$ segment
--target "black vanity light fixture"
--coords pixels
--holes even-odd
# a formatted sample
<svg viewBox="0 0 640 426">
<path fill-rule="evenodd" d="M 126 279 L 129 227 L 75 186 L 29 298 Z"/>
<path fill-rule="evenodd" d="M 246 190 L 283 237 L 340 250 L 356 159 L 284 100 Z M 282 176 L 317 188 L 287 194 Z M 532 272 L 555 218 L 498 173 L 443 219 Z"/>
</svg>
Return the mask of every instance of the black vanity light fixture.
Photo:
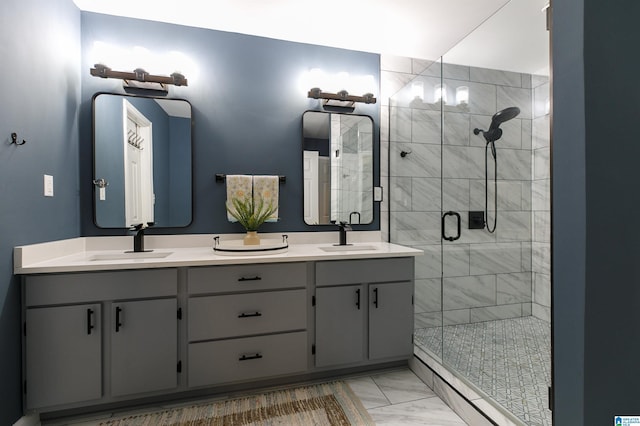
<svg viewBox="0 0 640 426">
<path fill-rule="evenodd" d="M 152 75 L 140 67 L 131 72 L 115 71 L 103 64 L 96 64 L 90 70 L 91 75 L 102 78 L 113 78 L 122 79 L 125 86 L 133 88 L 158 90 L 168 92 L 167 85 L 183 86 L 187 86 L 188 82 L 184 75 L 177 72 L 173 73 L 169 76 Z"/>
</svg>

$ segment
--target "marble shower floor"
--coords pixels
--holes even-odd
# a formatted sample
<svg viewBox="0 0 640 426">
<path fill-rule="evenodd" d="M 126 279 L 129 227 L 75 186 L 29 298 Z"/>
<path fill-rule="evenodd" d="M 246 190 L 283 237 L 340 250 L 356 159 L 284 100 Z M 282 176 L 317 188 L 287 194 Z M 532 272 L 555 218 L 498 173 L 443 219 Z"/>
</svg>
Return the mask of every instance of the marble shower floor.
<svg viewBox="0 0 640 426">
<path fill-rule="evenodd" d="M 348 384 L 360 400 L 371 416 L 376 425 L 404 426 L 415 425 L 462 426 L 468 425 L 450 408 L 422 381 L 408 368 L 397 369 L 369 372 L 362 375 L 354 375 L 335 378 L 343 380 Z M 47 426 L 60 426 L 64 425 L 83 426 L 94 426 L 114 415 L 118 416 L 157 410 L 184 405 L 207 402 L 206 398 L 178 404 L 151 407 L 141 410 L 113 413 L 105 413 L 89 417 L 43 422 Z M 298 383 L 294 386 L 303 385 L 306 383 Z M 222 398 L 218 397 L 209 400 L 218 400 Z M 233 395 L 233 397 L 240 397 L 243 395 Z"/>
<path fill-rule="evenodd" d="M 419 347 L 435 354 L 441 354 L 448 368 L 452 368 L 526 424 L 533 425 L 551 426 L 551 413 L 548 409 L 548 387 L 550 383 L 550 327 L 548 323 L 533 317 L 518 318 L 449 326 L 444 327 L 444 346 L 442 327 L 424 328 L 415 330 L 415 342 Z"/>
</svg>

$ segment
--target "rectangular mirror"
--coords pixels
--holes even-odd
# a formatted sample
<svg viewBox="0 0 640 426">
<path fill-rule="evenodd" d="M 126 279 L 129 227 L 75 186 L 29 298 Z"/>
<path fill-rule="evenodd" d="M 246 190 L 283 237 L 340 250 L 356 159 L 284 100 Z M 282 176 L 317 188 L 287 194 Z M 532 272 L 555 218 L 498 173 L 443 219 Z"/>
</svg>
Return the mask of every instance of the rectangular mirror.
<svg viewBox="0 0 640 426">
<path fill-rule="evenodd" d="M 304 220 L 307 225 L 324 225 L 343 221 L 352 224 L 369 224 L 373 222 L 373 121 L 370 116 L 310 111 L 303 113 L 303 165 L 304 187 Z"/>
<path fill-rule="evenodd" d="M 190 103 L 184 100 L 100 93 L 93 97 L 94 210 L 94 223 L 101 228 L 127 228 L 142 223 L 153 223 L 155 227 L 184 227 L 190 225 L 192 218 L 192 124 Z"/>
</svg>

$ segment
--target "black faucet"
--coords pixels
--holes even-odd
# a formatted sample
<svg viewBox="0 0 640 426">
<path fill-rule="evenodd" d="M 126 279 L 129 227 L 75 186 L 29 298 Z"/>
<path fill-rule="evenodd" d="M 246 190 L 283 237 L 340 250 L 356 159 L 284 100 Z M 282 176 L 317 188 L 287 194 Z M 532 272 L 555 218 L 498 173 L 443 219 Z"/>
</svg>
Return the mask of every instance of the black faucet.
<svg viewBox="0 0 640 426">
<path fill-rule="evenodd" d="M 135 232 L 134 237 L 134 245 L 133 252 L 145 252 L 144 245 L 144 230 L 148 227 L 153 225 L 153 222 L 145 223 L 141 223 L 132 227 L 131 230 Z M 152 251 L 151 249 L 147 251 Z"/>
<path fill-rule="evenodd" d="M 353 230 L 352 229 L 352 228 L 348 223 L 344 221 L 340 221 L 338 225 L 339 227 L 339 245 L 343 246 L 346 245 L 350 245 L 348 244 L 347 243 L 347 231 Z"/>
</svg>

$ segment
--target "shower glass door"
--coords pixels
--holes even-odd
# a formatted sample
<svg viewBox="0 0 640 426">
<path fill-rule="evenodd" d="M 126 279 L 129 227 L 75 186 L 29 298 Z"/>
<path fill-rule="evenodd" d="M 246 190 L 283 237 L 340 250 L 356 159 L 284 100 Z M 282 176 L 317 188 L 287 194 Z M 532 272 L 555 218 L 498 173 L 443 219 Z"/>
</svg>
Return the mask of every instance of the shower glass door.
<svg viewBox="0 0 640 426">
<path fill-rule="evenodd" d="M 511 3 L 444 55 L 442 59 L 442 119 L 442 207 L 443 213 L 442 266 L 442 362 L 461 379 L 506 410 L 512 419 L 531 425 L 551 424 L 547 401 L 550 382 L 550 330 L 549 317 L 550 299 L 549 243 L 550 227 L 549 186 L 549 76 L 531 72 L 532 67 L 509 59 L 519 57 L 515 50 L 502 61 L 483 61 L 469 54 L 486 32 L 499 31 L 502 13 L 521 17 L 523 26 L 535 25 L 539 33 L 536 38 L 546 40 L 544 16 L 536 5 L 519 0 Z M 483 132 L 497 126 L 501 132 L 493 150 Z M 508 114 L 503 110 L 512 107 L 520 109 L 517 116 L 500 123 Z M 542 68 L 549 62 L 543 51 L 543 58 L 528 58 Z M 460 224 L 459 239 L 456 224 L 458 215 Z"/>
<path fill-rule="evenodd" d="M 423 250 L 425 255 L 416 257 L 414 317 L 416 347 L 438 360 L 442 360 L 442 254 L 441 233 L 442 201 L 441 197 L 442 179 L 442 145 L 442 105 L 435 97 L 436 88 L 441 84 L 441 61 L 415 61 L 411 62 L 416 76 L 390 98 L 389 111 L 390 124 L 389 141 L 389 182 L 390 186 L 389 219 L 390 240 L 395 243 L 411 246 Z"/>
<path fill-rule="evenodd" d="M 519 73 L 447 63 L 447 55 L 443 59 L 443 86 L 447 92 L 447 101 L 443 108 L 442 167 L 442 199 L 443 213 L 454 212 L 459 219 L 461 230 L 457 239 L 446 238 L 456 233 L 453 224 L 444 221 L 442 256 L 443 363 L 490 395 L 511 377 L 514 358 L 521 349 L 517 333 L 520 319 L 531 315 L 532 282 L 531 257 L 531 164 L 532 94 L 529 76 Z M 495 143 L 495 158 L 482 133 L 473 130 L 488 130 L 495 112 L 514 106 L 520 108 L 520 115 L 500 125 L 502 136 Z"/>
<path fill-rule="evenodd" d="M 425 255 L 416 258 L 414 339 L 416 355 L 428 364 L 435 360 L 515 424 L 551 425 L 551 416 L 548 407 L 548 388 L 550 384 L 550 176 L 549 107 L 550 91 L 548 69 L 507 61 L 525 54 L 537 55 L 533 44 L 522 46 L 506 43 L 511 37 L 503 34 L 506 63 L 484 63 L 470 46 L 479 46 L 475 33 L 482 37 L 505 28 L 500 22 L 503 12 L 512 20 L 520 18 L 519 27 L 534 25 L 547 37 L 540 5 L 528 0 L 513 0 L 436 62 L 411 60 L 411 78 L 404 72 L 388 72 L 403 83 L 389 99 L 389 241 L 422 249 Z M 520 111 L 517 116 L 500 123 L 501 137 L 495 141 L 495 156 L 482 131 L 489 130 L 495 113 L 516 106 Z M 530 63 L 540 64 L 539 58 L 532 56 Z M 542 62 L 548 64 L 548 52 Z"/>
</svg>

